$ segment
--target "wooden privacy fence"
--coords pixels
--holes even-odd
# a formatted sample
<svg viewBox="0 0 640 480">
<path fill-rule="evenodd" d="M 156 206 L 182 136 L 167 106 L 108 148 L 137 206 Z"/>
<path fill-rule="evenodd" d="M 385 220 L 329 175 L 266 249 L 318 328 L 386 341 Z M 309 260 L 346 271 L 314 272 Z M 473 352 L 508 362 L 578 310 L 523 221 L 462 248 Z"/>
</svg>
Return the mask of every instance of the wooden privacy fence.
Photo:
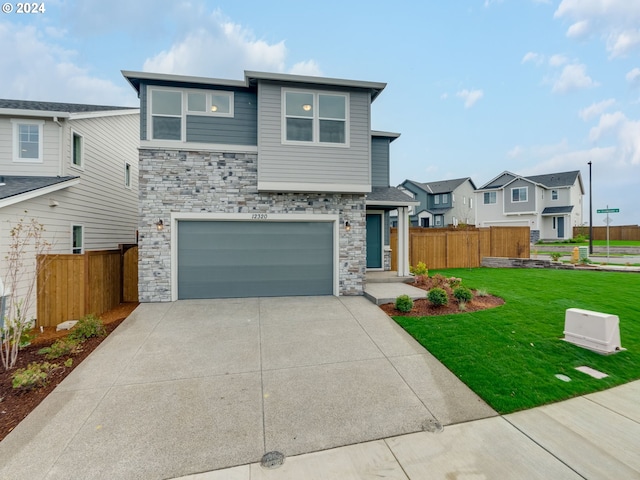
<svg viewBox="0 0 640 480">
<path fill-rule="evenodd" d="M 409 262 L 413 267 L 419 262 L 424 262 L 429 269 L 456 268 L 471 268 L 480 266 L 483 257 L 530 258 L 530 227 L 490 227 L 481 229 L 469 228 L 465 230 L 440 228 L 410 228 L 409 235 Z M 391 270 L 397 270 L 397 228 L 391 228 L 390 247 L 392 251 Z"/>
<path fill-rule="evenodd" d="M 609 226 L 609 240 L 635 241 L 640 241 L 640 226 L 636 225 L 627 225 L 623 226 Z M 593 226 L 593 240 L 607 240 L 607 226 Z M 580 227 L 573 227 L 573 236 L 582 235 L 589 237 L 589 226 L 582 226 Z"/>
<path fill-rule="evenodd" d="M 54 326 L 67 320 L 78 319 L 87 314 L 99 315 L 125 301 L 138 301 L 137 280 L 137 246 L 124 251 L 118 250 L 88 251 L 81 255 L 75 254 L 55 254 L 39 255 L 37 260 L 39 264 L 37 283 L 37 326 Z"/>
</svg>

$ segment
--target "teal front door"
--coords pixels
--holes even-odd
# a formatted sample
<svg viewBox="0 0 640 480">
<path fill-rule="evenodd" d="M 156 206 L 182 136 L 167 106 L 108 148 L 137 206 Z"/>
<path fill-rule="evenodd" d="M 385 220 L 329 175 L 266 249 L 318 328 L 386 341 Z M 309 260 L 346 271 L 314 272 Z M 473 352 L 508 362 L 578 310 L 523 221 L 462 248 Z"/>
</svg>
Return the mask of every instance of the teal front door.
<svg viewBox="0 0 640 480">
<path fill-rule="evenodd" d="M 366 267 L 373 269 L 382 269 L 382 214 L 366 214 Z"/>
<path fill-rule="evenodd" d="M 557 237 L 560 238 L 564 238 L 565 233 L 564 230 L 565 230 L 564 225 L 564 217 L 557 217 Z"/>
</svg>

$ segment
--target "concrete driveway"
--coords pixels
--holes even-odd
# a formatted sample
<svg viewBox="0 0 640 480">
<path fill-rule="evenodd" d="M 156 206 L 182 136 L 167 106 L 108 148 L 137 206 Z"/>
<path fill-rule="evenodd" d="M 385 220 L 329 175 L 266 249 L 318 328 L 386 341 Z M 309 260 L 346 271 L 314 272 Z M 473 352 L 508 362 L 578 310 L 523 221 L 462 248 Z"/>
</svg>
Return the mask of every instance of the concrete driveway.
<svg viewBox="0 0 640 480">
<path fill-rule="evenodd" d="M 266 452 L 277 451 L 289 456 L 400 435 L 492 416 L 497 414 L 372 303 L 362 297 L 295 297 L 180 301 L 173 303 L 143 304 L 34 411 L 0 445 L 0 479 L 36 479 L 165 479 L 259 461 Z"/>
</svg>

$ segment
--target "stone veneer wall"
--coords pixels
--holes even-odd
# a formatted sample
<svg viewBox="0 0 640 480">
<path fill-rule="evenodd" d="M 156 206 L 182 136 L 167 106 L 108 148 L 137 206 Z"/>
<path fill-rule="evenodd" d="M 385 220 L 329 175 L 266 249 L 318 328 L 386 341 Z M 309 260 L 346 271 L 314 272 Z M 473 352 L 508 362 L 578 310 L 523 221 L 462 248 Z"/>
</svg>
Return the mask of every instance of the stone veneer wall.
<svg viewBox="0 0 640 480">
<path fill-rule="evenodd" d="M 172 212 L 209 213 L 340 214 L 339 243 L 339 295 L 362 295 L 364 290 L 364 279 L 366 267 L 366 229 L 365 198 L 364 194 L 270 193 L 257 191 L 257 153 L 225 153 L 202 151 L 182 151 L 141 149 L 139 159 L 139 205 L 140 211 L 139 240 L 139 297 L 141 302 L 154 302 L 171 301 L 171 233 L 170 216 Z M 165 225 L 163 231 L 157 231 L 156 224 L 159 218 L 164 220 Z M 342 226 L 348 220 L 351 226 L 350 232 L 345 232 Z"/>
</svg>

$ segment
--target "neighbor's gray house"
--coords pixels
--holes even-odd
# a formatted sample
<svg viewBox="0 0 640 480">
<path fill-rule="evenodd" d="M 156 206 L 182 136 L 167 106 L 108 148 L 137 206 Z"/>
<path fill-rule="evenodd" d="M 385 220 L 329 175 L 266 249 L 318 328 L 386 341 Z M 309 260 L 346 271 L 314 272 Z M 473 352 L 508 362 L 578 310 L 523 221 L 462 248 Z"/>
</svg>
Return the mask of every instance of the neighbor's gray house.
<svg viewBox="0 0 640 480">
<path fill-rule="evenodd" d="M 79 254 L 87 250 L 115 249 L 120 244 L 136 243 L 138 208 L 138 146 L 139 110 L 135 108 L 1 99 L 0 104 L 0 259 L 0 278 L 7 279 L 5 258 L 11 243 L 10 230 L 22 220 L 34 219 L 44 227 L 44 237 L 51 245 L 50 253 Z M 5 281 L 5 287 L 22 292 L 33 277 L 35 259 L 31 251 L 25 260 L 26 272 L 21 285 L 10 285 Z"/>
<path fill-rule="evenodd" d="M 244 81 L 122 71 L 140 97 L 140 200 L 139 293 L 141 301 L 170 301 L 189 298 L 306 295 L 362 295 L 367 269 L 389 269 L 388 211 L 399 209 L 405 218 L 412 199 L 389 185 L 389 147 L 399 134 L 371 130 L 371 104 L 387 85 L 383 83 L 246 71 Z M 397 255 L 399 276 L 408 274 L 408 226 L 402 223 Z"/>
<path fill-rule="evenodd" d="M 477 207 L 476 226 L 480 227 L 495 226 L 529 226 L 531 230 L 531 242 L 535 243 L 539 240 L 571 239 L 573 235 L 573 227 L 582 225 L 584 188 L 580 171 L 572 171 L 524 177 L 505 171 L 481 187 L 476 192 L 476 203 Z"/>
<path fill-rule="evenodd" d="M 420 227 L 436 227 L 457 226 L 461 224 L 475 225 L 475 216 L 474 201 L 476 186 L 470 177 L 436 181 L 423 183 L 407 179 L 397 187 L 404 191 L 420 203 L 411 213 L 410 218 L 411 226 Z M 392 225 L 396 219 L 392 217 Z"/>
</svg>

